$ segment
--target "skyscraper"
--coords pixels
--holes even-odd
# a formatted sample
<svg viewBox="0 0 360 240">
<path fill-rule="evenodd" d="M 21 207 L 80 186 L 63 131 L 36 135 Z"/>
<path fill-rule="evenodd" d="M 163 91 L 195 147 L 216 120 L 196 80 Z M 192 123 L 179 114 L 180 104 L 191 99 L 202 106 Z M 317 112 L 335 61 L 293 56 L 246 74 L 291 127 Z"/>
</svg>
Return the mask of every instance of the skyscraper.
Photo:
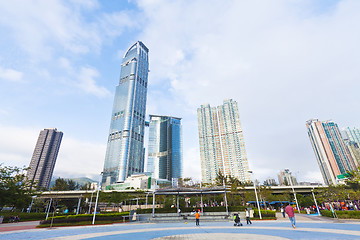
<svg viewBox="0 0 360 240">
<path fill-rule="evenodd" d="M 40 132 L 34 151 L 32 157 L 27 175 L 27 179 L 32 182 L 32 187 L 36 187 L 38 189 L 48 189 L 51 179 L 56 161 L 62 139 L 63 133 L 54 128 L 55 129 L 45 129 Z"/>
<path fill-rule="evenodd" d="M 209 104 L 203 105 L 197 110 L 198 118 L 199 137 L 201 164 L 202 181 L 208 183 L 213 182 L 219 173 L 228 176 L 236 177 L 241 181 L 250 181 L 250 177 L 247 157 L 246 155 L 244 139 L 240 120 L 237 102 L 230 99 L 224 101 L 223 105 L 216 107 L 210 107 Z"/>
<path fill-rule="evenodd" d="M 325 121 L 321 122 L 316 119 L 312 119 L 307 121 L 306 126 L 307 126 L 309 138 L 316 156 L 320 170 L 322 174 L 325 184 L 329 185 L 332 184 L 337 185 L 337 176 L 345 173 L 348 171 L 355 170 L 355 164 L 353 159 L 341 135 L 337 124 L 331 121 Z"/>
<path fill-rule="evenodd" d="M 144 172 L 144 132 L 147 90 L 149 65 L 148 62 L 148 49 L 141 41 L 137 41 L 125 53 L 121 66 L 120 81 L 116 89 L 112 113 L 103 173 L 102 185 L 108 185 L 118 182 L 122 182 L 131 174 Z"/>
<path fill-rule="evenodd" d="M 178 178 L 182 177 L 182 143 L 181 118 L 179 118 L 168 116 L 150 115 L 149 132 L 148 158 L 147 167 L 147 172 L 151 172 L 154 179 L 166 179 L 170 181 L 174 178 Z"/>
<path fill-rule="evenodd" d="M 352 157 L 354 160 L 355 164 L 357 168 L 360 167 L 360 129 L 352 128 L 352 129 L 349 127 L 344 130 L 344 138 L 345 142 L 349 149 Z"/>
</svg>

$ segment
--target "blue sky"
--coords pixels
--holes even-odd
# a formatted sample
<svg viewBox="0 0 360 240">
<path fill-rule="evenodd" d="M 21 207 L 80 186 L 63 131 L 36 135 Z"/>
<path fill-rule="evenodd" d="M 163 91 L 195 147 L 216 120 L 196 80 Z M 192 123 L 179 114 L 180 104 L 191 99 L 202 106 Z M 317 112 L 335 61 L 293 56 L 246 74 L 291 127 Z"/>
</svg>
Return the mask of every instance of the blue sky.
<svg viewBox="0 0 360 240">
<path fill-rule="evenodd" d="M 359 99 L 359 42 L 360 34 L 358 30 L 360 1 L 338 1 L 164 1 L 160 0 L 118 1 L 1 1 L 0 7 L 0 161 L 7 165 L 28 166 L 40 129 L 54 127 L 65 133 L 55 169 L 55 175 L 65 177 L 89 176 L 95 178 L 102 170 L 115 88 L 118 83 L 122 55 L 133 42 L 141 39 L 150 50 L 150 66 L 147 114 L 171 115 L 183 118 L 184 175 L 200 179 L 200 161 L 198 141 L 196 109 L 202 104 L 220 105 L 224 99 L 231 98 L 238 102 L 250 167 L 258 178 L 275 177 L 280 169 L 289 168 L 301 180 L 322 181 L 315 157 L 306 133 L 305 123 L 309 118 L 332 119 L 342 127 L 360 127 L 358 108 Z"/>
</svg>

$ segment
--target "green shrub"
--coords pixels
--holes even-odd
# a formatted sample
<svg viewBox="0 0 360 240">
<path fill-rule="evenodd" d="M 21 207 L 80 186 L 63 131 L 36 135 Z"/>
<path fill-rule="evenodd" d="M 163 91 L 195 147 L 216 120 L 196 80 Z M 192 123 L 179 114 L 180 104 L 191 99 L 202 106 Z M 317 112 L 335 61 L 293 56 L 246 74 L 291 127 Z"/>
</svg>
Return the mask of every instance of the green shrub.
<svg viewBox="0 0 360 240">
<path fill-rule="evenodd" d="M 34 213 L 18 212 L 6 211 L 2 211 L 1 213 L 0 211 L 0 216 L 4 216 L 3 222 L 5 223 L 9 222 L 9 218 L 12 216 L 18 216 L 21 222 L 22 221 L 32 221 L 41 220 L 45 219 L 46 215 L 46 213 Z"/>
<path fill-rule="evenodd" d="M 261 212 L 262 218 L 266 219 L 267 218 L 275 218 L 276 214 L 276 212 L 274 211 L 266 210 L 268 211 L 263 210 L 259 211 Z M 259 214 L 257 210 L 256 212 L 254 209 L 254 218 L 259 218 Z"/>
<path fill-rule="evenodd" d="M 360 211 L 348 210 L 346 211 L 336 211 L 336 214 L 338 218 L 345 219 L 360 219 Z M 333 218 L 333 213 L 331 211 L 327 210 L 322 210 L 321 213 L 324 216 Z"/>
</svg>

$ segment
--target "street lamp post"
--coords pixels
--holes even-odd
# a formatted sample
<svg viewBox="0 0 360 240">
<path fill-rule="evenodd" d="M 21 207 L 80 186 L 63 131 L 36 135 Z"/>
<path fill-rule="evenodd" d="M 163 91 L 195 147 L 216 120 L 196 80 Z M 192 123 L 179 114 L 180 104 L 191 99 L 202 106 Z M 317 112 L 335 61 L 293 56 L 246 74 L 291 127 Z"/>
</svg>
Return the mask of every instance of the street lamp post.
<svg viewBox="0 0 360 240">
<path fill-rule="evenodd" d="M 319 216 L 321 216 L 320 210 L 319 210 L 315 196 L 314 191 L 314 187 L 311 191 L 313 196 L 317 211 Z"/>
<path fill-rule="evenodd" d="M 223 179 L 224 194 L 225 201 L 226 211 L 226 215 L 230 215 L 228 213 L 228 206 L 227 202 L 226 189 L 225 179 Z"/>
<path fill-rule="evenodd" d="M 36 196 L 32 196 L 32 200 L 27 212 L 28 213 L 32 212 L 31 211 L 32 206 L 34 201 L 34 198 L 38 197 L 35 195 Z"/>
<path fill-rule="evenodd" d="M 256 188 L 255 181 L 253 181 L 254 185 L 254 189 L 256 198 L 257 205 L 260 219 L 262 219 L 261 210 L 260 212 L 260 207 L 258 199 L 257 191 Z M 253 171 L 248 171 L 248 173 L 253 174 Z"/>
<path fill-rule="evenodd" d="M 95 219 L 97 207 L 99 194 L 101 186 L 101 180 L 103 172 L 101 172 L 100 177 L 98 188 L 97 194 L 96 198 L 95 207 L 94 211 L 92 224 L 94 225 L 95 223 Z"/>
<path fill-rule="evenodd" d="M 93 195 L 93 193 L 96 191 L 94 190 L 91 194 L 91 196 L 89 206 L 89 210 L 88 211 L 90 215 L 92 201 Z"/>
<path fill-rule="evenodd" d="M 289 169 L 285 169 L 285 171 L 287 174 L 288 180 L 289 178 L 290 185 L 291 185 L 295 200 L 297 208 L 298 208 L 298 212 L 300 213 L 300 209 L 298 203 L 295 190 L 294 189 L 293 185 L 292 180 L 289 173 Z"/>
<path fill-rule="evenodd" d="M 201 200 L 201 212 L 204 213 L 203 208 L 203 200 L 202 187 L 202 182 L 200 182 L 200 186 Z"/>
</svg>

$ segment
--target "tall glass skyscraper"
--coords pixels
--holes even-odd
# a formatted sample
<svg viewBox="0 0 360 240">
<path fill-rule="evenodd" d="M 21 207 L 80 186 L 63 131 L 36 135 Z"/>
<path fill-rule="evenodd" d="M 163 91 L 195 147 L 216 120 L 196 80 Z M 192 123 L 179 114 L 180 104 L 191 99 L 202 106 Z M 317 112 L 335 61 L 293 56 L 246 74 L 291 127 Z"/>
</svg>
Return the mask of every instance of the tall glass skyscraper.
<svg viewBox="0 0 360 240">
<path fill-rule="evenodd" d="M 246 155 L 244 139 L 239 114 L 237 102 L 230 99 L 224 100 L 223 105 L 216 107 L 210 107 L 210 104 L 204 105 L 197 109 L 198 119 L 199 137 L 201 164 L 202 181 L 206 183 L 210 183 L 214 181 L 217 175 L 220 173 L 226 176 L 230 176 L 238 178 L 241 182 L 250 181 L 250 177 L 247 157 Z"/>
<path fill-rule="evenodd" d="M 144 133 L 148 76 L 149 67 L 148 58 L 148 48 L 140 41 L 136 41 L 126 52 L 122 60 L 119 85 L 116 88 L 115 96 L 108 139 L 103 173 L 102 184 L 104 186 L 118 182 L 122 182 L 130 175 L 136 173 L 140 173 L 144 171 Z"/>
<path fill-rule="evenodd" d="M 152 177 L 156 179 L 166 179 L 170 181 L 174 178 L 182 178 L 182 137 L 181 118 L 179 118 L 168 116 L 150 115 L 149 132 L 148 159 L 146 172 L 152 172 Z"/>
<path fill-rule="evenodd" d="M 331 121 L 325 121 L 321 122 L 317 119 L 312 119 L 307 121 L 306 125 L 308 130 L 308 134 L 320 168 L 325 184 L 329 185 L 332 184 L 337 185 L 337 176 L 356 169 L 355 164 L 350 152 L 345 143 L 340 132 L 337 124 Z"/>
<path fill-rule="evenodd" d="M 32 157 L 27 175 L 27 179 L 31 181 L 33 188 L 33 184 L 38 190 L 43 189 L 48 190 L 54 169 L 57 157 L 62 139 L 63 133 L 54 128 L 55 129 L 45 129 L 40 132 L 34 151 Z"/>
</svg>

